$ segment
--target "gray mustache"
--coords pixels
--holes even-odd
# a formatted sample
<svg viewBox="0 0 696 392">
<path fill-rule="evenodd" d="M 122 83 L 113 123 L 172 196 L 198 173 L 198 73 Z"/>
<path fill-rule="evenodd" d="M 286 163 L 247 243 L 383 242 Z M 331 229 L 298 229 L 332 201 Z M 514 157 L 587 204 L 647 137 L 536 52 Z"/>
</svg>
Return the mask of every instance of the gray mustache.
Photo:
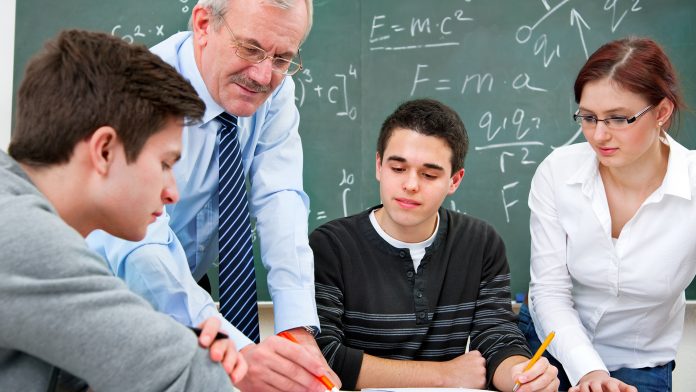
<svg viewBox="0 0 696 392">
<path fill-rule="evenodd" d="M 263 85 L 258 83 L 242 74 L 234 74 L 229 77 L 230 82 L 238 84 L 249 90 L 253 91 L 257 93 L 267 93 L 271 91 L 270 85 Z"/>
</svg>

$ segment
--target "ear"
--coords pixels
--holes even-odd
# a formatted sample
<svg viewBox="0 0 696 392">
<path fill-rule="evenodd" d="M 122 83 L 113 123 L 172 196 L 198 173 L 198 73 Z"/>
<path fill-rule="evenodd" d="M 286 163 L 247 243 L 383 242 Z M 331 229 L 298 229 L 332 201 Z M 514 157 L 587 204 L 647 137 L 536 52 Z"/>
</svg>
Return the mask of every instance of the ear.
<svg viewBox="0 0 696 392">
<path fill-rule="evenodd" d="M 450 183 L 449 188 L 448 195 L 452 195 L 458 188 L 463 178 L 465 173 L 465 169 L 461 168 L 463 169 L 458 170 L 450 179 Z"/>
<path fill-rule="evenodd" d="M 211 32 L 212 24 L 212 19 L 214 16 L 209 8 L 204 7 L 200 5 L 196 5 L 193 10 L 191 18 L 192 22 L 192 27 L 194 38 L 194 42 L 199 46 L 205 46 L 208 40 L 208 36 Z"/>
<path fill-rule="evenodd" d="M 115 159 L 119 148 L 123 148 L 118 139 L 115 129 L 108 126 L 104 126 L 99 128 L 88 138 L 89 156 L 92 166 L 98 174 L 103 175 L 107 174 Z"/>
<path fill-rule="evenodd" d="M 656 114 L 658 123 L 664 124 L 661 126 L 657 125 L 660 129 L 663 126 L 669 126 L 674 109 L 674 103 L 670 100 L 664 97 L 661 102 L 657 105 L 656 110 Z"/>
<path fill-rule="evenodd" d="M 382 167 L 381 162 L 381 158 L 379 154 L 380 153 L 376 153 L 376 178 L 378 182 L 380 181 L 381 177 L 381 169 Z"/>
</svg>

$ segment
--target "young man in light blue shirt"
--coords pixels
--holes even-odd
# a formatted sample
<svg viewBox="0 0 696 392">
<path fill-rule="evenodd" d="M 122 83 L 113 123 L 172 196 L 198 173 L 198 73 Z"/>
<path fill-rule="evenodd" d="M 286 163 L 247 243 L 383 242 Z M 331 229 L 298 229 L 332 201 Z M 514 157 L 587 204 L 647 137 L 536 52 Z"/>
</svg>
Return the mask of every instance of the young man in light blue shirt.
<svg viewBox="0 0 696 392">
<path fill-rule="evenodd" d="M 125 280 L 131 289 L 148 299 L 155 307 L 187 325 L 193 325 L 210 316 L 217 315 L 249 364 L 249 372 L 240 386 L 243 390 L 284 391 L 324 390 L 312 375 L 330 372 L 312 336 L 304 327 L 319 328 L 314 297 L 313 256 L 307 242 L 308 198 L 302 188 L 302 149 L 298 131 L 299 115 L 294 102 L 294 84 L 290 76 L 278 71 L 276 61 L 278 57 L 299 62 L 299 47 L 310 29 L 312 4 L 310 0 L 281 1 L 201 0 L 192 12 L 191 22 L 192 32 L 177 33 L 152 49 L 190 81 L 207 106 L 202 124 L 184 129 L 182 158 L 174 170 L 181 197 L 179 202 L 167 210 L 168 214 L 149 227 L 146 239 L 137 243 L 122 241 L 101 232 L 93 233 L 88 240 L 90 245 L 107 259 L 113 272 Z M 202 278 L 218 257 L 218 131 L 221 123 L 215 118 L 223 112 L 238 116 L 239 137 L 244 173 L 250 185 L 248 195 L 250 213 L 256 220 L 256 232 L 260 239 L 261 258 L 268 272 L 268 285 L 274 305 L 276 332 L 290 330 L 316 358 L 315 362 L 300 361 L 299 356 L 281 353 L 298 348 L 279 338 L 270 338 L 256 346 L 220 316 L 209 294 L 199 287 L 196 281 Z M 257 62 L 243 58 L 239 49 L 251 45 L 263 49 L 267 57 Z M 271 368 L 267 359 L 298 370 L 291 372 L 278 372 Z"/>
</svg>

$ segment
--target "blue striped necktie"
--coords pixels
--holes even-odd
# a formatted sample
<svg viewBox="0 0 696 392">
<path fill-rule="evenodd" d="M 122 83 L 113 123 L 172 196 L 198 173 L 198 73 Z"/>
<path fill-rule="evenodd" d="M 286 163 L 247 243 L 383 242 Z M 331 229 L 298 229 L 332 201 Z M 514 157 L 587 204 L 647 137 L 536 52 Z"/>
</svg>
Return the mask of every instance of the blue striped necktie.
<svg viewBox="0 0 696 392">
<path fill-rule="evenodd" d="M 216 119 L 222 124 L 219 130 L 219 272 L 220 312 L 233 325 L 253 341 L 258 343 L 260 338 L 253 250 L 244 176 L 240 147 L 237 135 L 237 118 L 223 111 Z"/>
</svg>

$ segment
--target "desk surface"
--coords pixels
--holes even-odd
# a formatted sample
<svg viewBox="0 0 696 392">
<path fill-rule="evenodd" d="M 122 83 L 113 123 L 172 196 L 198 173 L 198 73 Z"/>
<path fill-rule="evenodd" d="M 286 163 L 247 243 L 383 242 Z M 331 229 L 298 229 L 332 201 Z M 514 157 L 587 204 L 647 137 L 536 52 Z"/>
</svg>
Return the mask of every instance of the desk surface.
<svg viewBox="0 0 696 392">
<path fill-rule="evenodd" d="M 475 389 L 459 388 L 369 388 L 367 389 L 362 389 L 362 391 L 377 392 L 431 392 L 465 392 L 486 391 L 491 392 L 493 391 Z"/>
</svg>

